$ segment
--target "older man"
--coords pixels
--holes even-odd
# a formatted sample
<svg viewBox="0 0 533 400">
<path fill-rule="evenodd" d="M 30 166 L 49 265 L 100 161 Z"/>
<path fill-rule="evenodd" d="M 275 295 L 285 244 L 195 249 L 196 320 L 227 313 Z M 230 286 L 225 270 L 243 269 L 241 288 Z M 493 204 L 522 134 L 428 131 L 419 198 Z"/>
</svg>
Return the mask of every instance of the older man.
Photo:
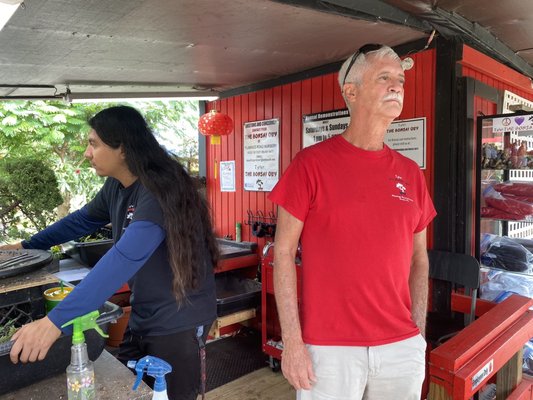
<svg viewBox="0 0 533 400">
<path fill-rule="evenodd" d="M 279 208 L 275 250 L 274 282 L 284 347 L 281 367 L 285 376 L 298 391 L 298 399 L 334 399 L 419 400 L 424 375 L 426 343 L 424 339 L 427 297 L 428 265 L 426 246 L 426 228 L 436 213 L 428 193 L 423 175 L 415 162 L 392 150 L 383 143 L 389 124 L 402 112 L 405 76 L 402 61 L 391 48 L 379 45 L 365 45 L 344 63 L 339 72 L 339 84 L 351 116 L 350 124 L 342 134 L 303 150 L 295 158 L 269 197 Z M 302 300 L 298 310 L 294 259 L 299 240 L 302 246 Z"/>
</svg>

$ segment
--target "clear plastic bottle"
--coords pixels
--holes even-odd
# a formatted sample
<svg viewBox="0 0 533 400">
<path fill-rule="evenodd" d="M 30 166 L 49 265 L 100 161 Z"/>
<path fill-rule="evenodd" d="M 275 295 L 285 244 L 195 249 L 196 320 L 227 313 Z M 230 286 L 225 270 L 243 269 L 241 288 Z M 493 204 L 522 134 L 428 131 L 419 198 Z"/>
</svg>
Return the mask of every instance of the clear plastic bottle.
<svg viewBox="0 0 533 400">
<path fill-rule="evenodd" d="M 68 400 L 93 400 L 97 398 L 96 394 L 94 372 L 94 367 L 92 361 L 89 361 L 86 342 L 80 344 L 76 344 L 71 347 L 71 364 L 66 368 L 67 379 Z"/>
<path fill-rule="evenodd" d="M 88 357 L 87 346 L 85 342 L 84 331 L 90 329 L 95 329 L 102 337 L 107 337 L 98 325 L 96 321 L 99 315 L 99 311 L 94 311 L 85 315 L 76 318 L 61 326 L 73 325 L 73 329 L 71 353 L 71 361 L 66 370 L 67 378 L 67 384 L 68 400 L 97 400 L 97 395 L 95 385 L 94 367 L 92 362 Z"/>
</svg>

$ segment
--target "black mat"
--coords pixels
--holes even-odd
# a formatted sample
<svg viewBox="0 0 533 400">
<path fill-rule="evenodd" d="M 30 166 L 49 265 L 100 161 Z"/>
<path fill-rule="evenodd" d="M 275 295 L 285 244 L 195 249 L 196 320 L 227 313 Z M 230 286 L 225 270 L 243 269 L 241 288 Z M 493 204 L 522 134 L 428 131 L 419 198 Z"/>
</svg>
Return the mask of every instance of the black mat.
<svg viewBox="0 0 533 400">
<path fill-rule="evenodd" d="M 267 362 L 268 357 L 262 352 L 261 345 L 261 337 L 260 332 L 254 330 L 244 329 L 235 336 L 221 339 L 208 343 L 206 348 L 207 368 L 207 380 L 206 391 L 212 390 L 236 379 L 268 365 Z"/>
</svg>

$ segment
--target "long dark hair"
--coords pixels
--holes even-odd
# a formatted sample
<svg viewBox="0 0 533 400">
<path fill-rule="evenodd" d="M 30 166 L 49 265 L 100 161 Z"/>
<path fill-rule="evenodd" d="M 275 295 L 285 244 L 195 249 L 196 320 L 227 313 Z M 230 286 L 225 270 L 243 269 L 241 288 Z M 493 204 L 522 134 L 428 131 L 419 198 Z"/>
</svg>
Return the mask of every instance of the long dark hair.
<svg viewBox="0 0 533 400">
<path fill-rule="evenodd" d="M 96 132 L 102 141 L 112 148 L 116 149 L 122 146 L 128 168 L 158 200 L 164 215 L 169 262 L 173 272 L 173 290 L 178 303 L 185 298 L 187 290 L 198 287 L 198 279 L 205 257 L 202 253 L 207 248 L 213 268 L 218 258 L 218 250 L 211 223 L 208 205 L 195 188 L 192 179 L 180 163 L 169 155 L 158 143 L 143 117 L 136 109 L 126 106 L 117 106 L 108 108 L 98 113 L 89 120 L 89 124 Z"/>
</svg>

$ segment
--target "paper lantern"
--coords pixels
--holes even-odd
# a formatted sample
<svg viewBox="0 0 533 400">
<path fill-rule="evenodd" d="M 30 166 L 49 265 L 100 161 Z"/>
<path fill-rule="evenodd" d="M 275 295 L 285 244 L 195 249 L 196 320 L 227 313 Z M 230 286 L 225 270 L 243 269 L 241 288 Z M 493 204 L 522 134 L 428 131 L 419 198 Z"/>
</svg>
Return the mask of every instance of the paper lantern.
<svg viewBox="0 0 533 400">
<path fill-rule="evenodd" d="M 205 135 L 210 137 L 210 143 L 214 145 L 220 145 L 220 136 L 229 135 L 233 130 L 233 121 L 228 115 L 221 113 L 216 110 L 211 110 L 211 111 L 201 116 L 198 123 L 198 127 L 201 134 Z"/>
</svg>

